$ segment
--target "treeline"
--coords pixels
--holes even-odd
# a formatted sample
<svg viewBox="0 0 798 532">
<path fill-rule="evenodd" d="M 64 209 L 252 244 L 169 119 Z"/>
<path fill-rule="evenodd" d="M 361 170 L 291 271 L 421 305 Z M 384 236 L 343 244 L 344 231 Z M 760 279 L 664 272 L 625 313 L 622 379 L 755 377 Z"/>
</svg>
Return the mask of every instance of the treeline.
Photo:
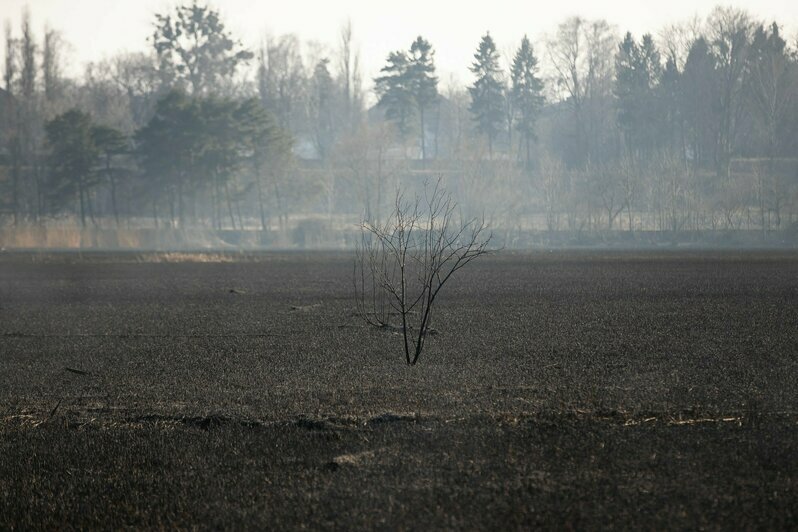
<svg viewBox="0 0 798 532">
<path fill-rule="evenodd" d="M 442 175 L 465 209 L 487 213 L 495 225 L 508 231 L 625 229 L 630 230 L 787 229 L 798 216 L 798 55 L 775 21 L 767 24 L 734 8 L 716 8 L 706 20 L 671 26 L 654 35 L 620 35 L 607 21 L 569 18 L 536 45 L 526 36 L 508 57 L 501 54 L 489 32 L 476 43 L 469 86 L 441 85 L 432 44 L 420 35 L 404 50 L 391 51 L 373 85 L 373 94 L 366 90 L 350 24 L 342 28 L 339 41 L 332 49 L 288 35 L 270 38 L 257 50 L 247 49 L 229 33 L 215 8 L 193 3 L 155 16 L 148 53 L 126 54 L 87 67 L 81 80 L 62 75 L 64 41 L 59 33 L 48 28 L 39 40 L 26 13 L 18 29 L 6 23 L 3 90 L 0 94 L 0 223 L 21 224 L 63 219 L 98 225 L 284 229 L 302 219 L 317 217 L 333 228 L 351 218 L 382 216 L 397 186 L 412 187 L 429 175 Z"/>
</svg>

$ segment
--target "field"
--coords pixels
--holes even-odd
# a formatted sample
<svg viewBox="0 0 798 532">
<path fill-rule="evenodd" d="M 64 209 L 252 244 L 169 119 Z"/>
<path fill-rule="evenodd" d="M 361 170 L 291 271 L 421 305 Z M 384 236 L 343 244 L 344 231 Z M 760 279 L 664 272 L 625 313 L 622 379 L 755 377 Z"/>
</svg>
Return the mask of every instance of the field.
<svg viewBox="0 0 798 532">
<path fill-rule="evenodd" d="M 474 263 L 448 285 L 432 324 L 438 329 L 416 367 L 405 366 L 398 335 L 366 326 L 356 318 L 351 286 L 352 257 L 346 254 L 294 253 L 231 256 L 52 255 L 0 254 L 0 529 L 120 527 L 405 529 L 654 528 L 795 529 L 798 525 L 798 253 L 761 252 L 570 252 L 500 253 Z"/>
</svg>

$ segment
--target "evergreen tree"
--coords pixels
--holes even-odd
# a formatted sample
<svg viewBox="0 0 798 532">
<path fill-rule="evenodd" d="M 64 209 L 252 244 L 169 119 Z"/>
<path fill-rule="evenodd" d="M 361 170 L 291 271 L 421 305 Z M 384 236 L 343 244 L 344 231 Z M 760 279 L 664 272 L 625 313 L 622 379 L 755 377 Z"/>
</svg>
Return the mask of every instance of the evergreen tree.
<svg viewBox="0 0 798 532">
<path fill-rule="evenodd" d="M 97 149 L 103 160 L 104 166 L 104 172 L 110 188 L 112 207 L 115 220 L 117 227 L 120 223 L 117 197 L 117 169 L 112 165 L 114 157 L 127 153 L 129 141 L 128 137 L 123 133 L 117 129 L 106 126 L 94 126 L 91 132 L 93 141 Z"/>
<path fill-rule="evenodd" d="M 426 159 L 426 130 L 425 119 L 428 108 L 436 102 L 438 97 L 437 83 L 438 79 L 435 75 L 435 67 L 433 59 L 434 53 L 429 42 L 419 36 L 411 45 L 407 70 L 408 86 L 420 118 L 420 128 L 422 161 Z"/>
<path fill-rule="evenodd" d="M 615 76 L 614 93 L 618 115 L 618 124 L 623 133 L 626 146 L 630 152 L 635 153 L 653 149 L 656 145 L 656 140 L 660 135 L 660 120 L 656 90 L 662 75 L 660 56 L 650 35 L 645 35 L 639 46 L 628 31 L 623 40 L 619 45 L 615 60 Z"/>
<path fill-rule="evenodd" d="M 410 122 L 413 117 L 414 105 L 414 97 L 408 73 L 410 63 L 406 53 L 401 51 L 396 51 L 389 54 L 386 65 L 381 69 L 383 75 L 375 79 L 377 94 L 379 98 L 378 105 L 385 109 L 385 117 L 395 123 L 399 133 L 402 137 L 406 137 L 411 129 Z"/>
<path fill-rule="evenodd" d="M 663 127 L 665 123 L 665 114 L 659 99 L 659 88 L 662 80 L 663 70 L 660 53 L 655 44 L 653 38 L 650 34 L 644 34 L 639 47 L 640 53 L 640 64 L 644 81 L 641 83 L 642 89 L 642 107 L 640 111 L 641 117 L 639 127 L 643 149 L 649 152 L 653 151 L 664 142 L 663 133 Z"/>
<path fill-rule="evenodd" d="M 641 103 L 640 98 L 641 87 L 640 56 L 639 49 L 631 34 L 627 32 L 619 47 L 615 60 L 615 68 L 616 72 L 614 92 L 618 114 L 618 123 L 623 133 L 628 147 L 633 139 L 633 132 Z"/>
<path fill-rule="evenodd" d="M 317 152 L 322 160 L 326 159 L 333 144 L 334 132 L 334 125 L 333 113 L 335 90 L 335 85 L 329 70 L 329 59 L 325 58 L 317 62 L 311 81 L 311 96 L 310 101 L 311 121 Z"/>
<path fill-rule="evenodd" d="M 92 122 L 89 115 L 77 109 L 72 109 L 54 118 L 46 123 L 45 128 L 49 152 L 50 179 L 48 188 L 51 205 L 56 212 L 62 210 L 74 199 L 78 199 L 81 221 L 81 226 L 86 227 L 86 213 L 93 217 L 91 203 L 90 190 L 98 183 L 92 171 L 100 154 L 92 134 Z"/>
<path fill-rule="evenodd" d="M 167 199 L 173 226 L 177 218 L 182 223 L 185 213 L 185 193 L 190 189 L 200 188 L 197 179 L 207 175 L 207 168 L 200 166 L 199 158 L 204 149 L 205 126 L 199 101 L 191 98 L 181 91 L 172 91 L 157 103 L 155 113 L 149 122 L 136 133 L 137 154 L 140 166 L 148 179 L 154 215 L 157 221 L 158 206 L 163 199 Z"/>
<path fill-rule="evenodd" d="M 676 59 L 670 54 L 665 63 L 657 92 L 661 116 L 664 122 L 664 137 L 665 147 L 684 154 L 683 117 L 679 108 L 679 90 L 682 74 L 679 70 Z"/>
<path fill-rule="evenodd" d="M 476 123 L 478 132 L 486 136 L 488 140 L 489 152 L 492 158 L 494 140 L 500 130 L 503 119 L 504 105 L 504 95 L 499 64 L 499 55 L 496 49 L 495 44 L 488 32 L 482 39 L 474 56 L 475 61 L 469 69 L 476 77 L 474 84 L 468 88 L 471 99 L 470 110 Z"/>
<path fill-rule="evenodd" d="M 703 38 L 698 38 L 691 46 L 684 67 L 680 85 L 680 106 L 687 128 L 687 157 L 691 162 L 694 170 L 699 167 L 714 163 L 716 159 L 717 142 L 720 126 L 720 111 L 716 97 L 719 85 L 716 61 L 711 53 L 708 42 Z"/>
<path fill-rule="evenodd" d="M 516 128 L 523 136 L 525 147 L 525 163 L 528 169 L 530 162 L 530 142 L 535 139 L 535 125 L 544 101 L 542 80 L 537 76 L 538 62 L 528 38 L 525 34 L 514 58 L 511 71 L 511 96 L 513 100 L 514 110 L 517 116 Z"/>
</svg>

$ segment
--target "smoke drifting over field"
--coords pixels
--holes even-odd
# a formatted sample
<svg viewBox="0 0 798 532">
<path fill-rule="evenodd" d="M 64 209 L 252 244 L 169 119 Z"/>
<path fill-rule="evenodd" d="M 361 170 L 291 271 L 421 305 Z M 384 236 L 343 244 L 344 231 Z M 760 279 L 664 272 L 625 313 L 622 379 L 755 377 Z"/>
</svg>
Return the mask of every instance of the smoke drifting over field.
<svg viewBox="0 0 798 532">
<path fill-rule="evenodd" d="M 7 15 L 3 84 L 0 93 L 0 248 L 201 249 L 351 248 L 358 239 L 359 223 L 390 220 L 397 194 L 422 197 L 425 183 L 440 181 L 459 205 L 461 218 L 485 217 L 498 245 L 517 248 L 572 245 L 797 245 L 798 229 L 798 50 L 782 24 L 739 9 L 718 7 L 703 19 L 667 27 L 653 34 L 632 34 L 599 17 L 556 20 L 545 34 L 526 36 L 506 51 L 496 44 L 504 39 L 489 32 L 474 38 L 468 78 L 461 84 L 444 81 L 436 63 L 436 44 L 420 34 L 398 50 L 385 50 L 381 71 L 367 76 L 360 60 L 364 46 L 354 26 L 344 23 L 334 44 L 309 43 L 294 35 L 271 35 L 254 47 L 246 46 L 214 5 L 187 3 L 152 13 L 152 37 L 137 50 L 86 66 L 83 76 L 67 77 L 69 30 L 41 29 L 28 13 Z"/>
</svg>

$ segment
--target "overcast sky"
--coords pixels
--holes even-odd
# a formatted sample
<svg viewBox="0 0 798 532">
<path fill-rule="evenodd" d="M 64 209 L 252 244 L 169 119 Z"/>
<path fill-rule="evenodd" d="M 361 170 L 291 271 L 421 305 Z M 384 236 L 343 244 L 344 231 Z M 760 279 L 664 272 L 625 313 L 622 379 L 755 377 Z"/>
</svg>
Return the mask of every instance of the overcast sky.
<svg viewBox="0 0 798 532">
<path fill-rule="evenodd" d="M 719 2 L 704 0 L 667 0 L 659 3 L 641 0 L 596 1 L 584 0 L 491 0 L 487 2 L 404 0 L 390 3 L 378 0 L 217 0 L 210 3 L 220 9 L 229 29 L 248 46 L 255 48 L 267 34 L 295 33 L 303 39 L 334 45 L 341 25 L 349 18 L 352 22 L 356 40 L 360 47 L 366 80 L 370 80 L 378 71 L 389 51 L 408 47 L 416 35 L 422 35 L 434 45 L 440 78 L 445 82 L 453 74 L 459 83 L 468 82 L 468 66 L 481 36 L 489 29 L 502 52 L 514 48 L 526 32 L 534 42 L 540 41 L 568 16 L 578 14 L 588 18 L 604 17 L 621 31 L 655 33 L 667 24 L 688 19 L 696 15 L 704 16 Z M 40 37 L 45 23 L 61 32 L 72 47 L 69 57 L 71 73 L 80 72 L 84 63 L 109 57 L 121 51 L 142 51 L 148 48 L 147 38 L 151 33 L 154 13 L 165 11 L 181 2 L 173 0 L 0 0 L 0 20 L 10 19 L 18 35 L 20 15 L 25 5 L 29 6 L 36 31 Z M 767 21 L 777 20 L 786 27 L 787 35 L 793 40 L 798 26 L 798 0 L 737 0 L 723 4 L 747 9 L 754 15 Z"/>
</svg>

